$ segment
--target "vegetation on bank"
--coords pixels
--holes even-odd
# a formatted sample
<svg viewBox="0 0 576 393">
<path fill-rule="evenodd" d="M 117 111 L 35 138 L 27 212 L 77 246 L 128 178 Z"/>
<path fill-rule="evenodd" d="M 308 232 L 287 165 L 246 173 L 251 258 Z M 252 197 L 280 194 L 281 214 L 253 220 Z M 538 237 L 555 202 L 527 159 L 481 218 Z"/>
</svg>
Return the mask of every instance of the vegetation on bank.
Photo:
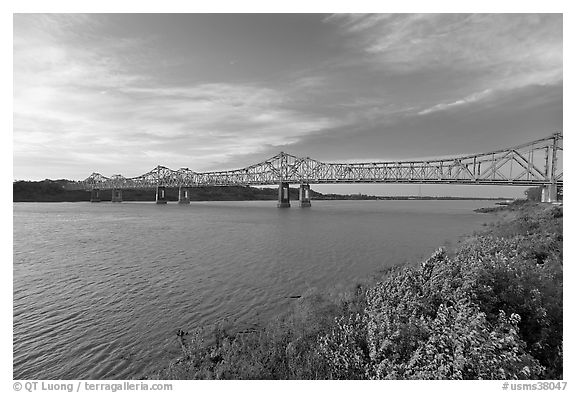
<svg viewBox="0 0 576 393">
<path fill-rule="evenodd" d="M 15 181 L 13 184 L 13 202 L 65 202 L 86 201 L 90 201 L 90 193 L 82 190 L 66 190 L 65 188 L 69 181 L 65 180 L 47 180 L 40 181 Z"/>
<path fill-rule="evenodd" d="M 490 226 L 486 231 L 470 236 L 454 250 L 440 249 L 418 266 L 401 266 L 390 268 L 373 284 L 357 286 L 354 293 L 346 294 L 335 300 L 314 292 L 297 300 L 293 310 L 274 320 L 264 328 L 254 331 L 235 332 L 233 326 L 221 324 L 211 329 L 198 329 L 185 336 L 180 335 L 185 356 L 148 378 L 161 379 L 562 379 L 562 207 L 527 202 L 515 204 L 511 219 Z"/>
<path fill-rule="evenodd" d="M 475 212 L 482 213 L 512 212 L 525 211 L 530 208 L 535 208 L 539 202 L 532 200 L 526 200 L 518 199 L 508 203 L 506 202 L 498 203 L 494 206 L 478 208 L 479 209 L 474 209 Z"/>
<path fill-rule="evenodd" d="M 25 181 L 18 181 L 13 183 L 13 202 L 71 202 L 90 201 L 90 192 L 82 190 L 71 190 L 66 187 L 71 182 L 67 180 L 45 180 L 37 182 Z M 278 189 L 268 188 L 259 188 L 244 186 L 228 186 L 224 187 L 196 187 L 190 189 L 190 201 L 222 201 L 245 200 L 275 200 L 278 196 Z M 143 190 L 123 190 L 122 197 L 124 201 L 155 201 L 155 189 Z M 169 201 L 178 201 L 178 189 L 166 189 L 166 196 Z M 111 201 L 111 190 L 102 190 L 100 195 L 102 201 Z M 291 200 L 297 200 L 299 191 L 297 188 L 291 188 L 290 193 Z M 323 195 L 311 190 L 311 198 L 316 199 L 322 199 Z"/>
<path fill-rule="evenodd" d="M 90 201 L 90 191 L 69 189 L 70 180 L 51 180 L 47 179 L 42 181 L 17 181 L 13 183 L 13 202 L 73 202 Z M 275 188 L 258 188 L 247 186 L 207 186 L 205 187 L 192 187 L 189 194 L 191 201 L 236 201 L 259 200 L 277 200 L 279 191 Z M 339 194 L 324 194 L 311 190 L 311 199 L 316 200 L 379 200 L 392 199 L 397 200 L 420 199 L 425 200 L 500 199 L 504 198 L 468 198 L 464 197 L 394 196 L 389 197 L 360 194 L 343 195 Z M 121 198 L 125 201 L 154 201 L 156 190 L 152 189 L 139 189 L 137 190 L 123 190 Z M 167 201 L 178 201 L 178 189 L 169 187 L 166 191 Z M 111 201 L 111 190 L 100 190 L 100 197 L 102 201 Z M 290 200 L 299 200 L 299 188 L 293 186 L 290 190 Z"/>
</svg>

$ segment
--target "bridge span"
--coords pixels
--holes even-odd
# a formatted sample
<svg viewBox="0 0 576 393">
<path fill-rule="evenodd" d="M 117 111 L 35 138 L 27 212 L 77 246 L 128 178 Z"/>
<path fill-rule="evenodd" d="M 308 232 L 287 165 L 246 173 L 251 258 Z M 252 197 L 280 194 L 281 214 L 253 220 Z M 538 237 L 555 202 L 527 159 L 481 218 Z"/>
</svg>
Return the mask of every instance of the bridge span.
<svg viewBox="0 0 576 393">
<path fill-rule="evenodd" d="M 323 162 L 307 157 L 303 158 L 282 152 L 267 160 L 244 168 L 224 171 L 198 172 L 185 168 L 174 170 L 161 165 L 142 175 L 129 178 L 119 175 L 107 177 L 95 172 L 84 180 L 75 183 L 74 188 L 91 191 L 91 201 L 100 202 L 100 190 L 112 190 L 112 202 L 121 202 L 123 189 L 156 189 L 156 203 L 166 203 L 166 188 L 179 188 L 179 203 L 186 204 L 190 202 L 189 189 L 193 187 L 216 186 L 278 185 L 278 207 L 290 207 L 289 184 L 300 184 L 300 206 L 310 207 L 310 184 L 367 183 L 459 184 L 486 185 L 543 186 L 542 202 L 556 202 L 563 189 L 562 155 L 563 149 L 561 132 L 550 136 L 513 147 L 490 152 L 436 159 L 371 162 L 333 163 Z"/>
</svg>

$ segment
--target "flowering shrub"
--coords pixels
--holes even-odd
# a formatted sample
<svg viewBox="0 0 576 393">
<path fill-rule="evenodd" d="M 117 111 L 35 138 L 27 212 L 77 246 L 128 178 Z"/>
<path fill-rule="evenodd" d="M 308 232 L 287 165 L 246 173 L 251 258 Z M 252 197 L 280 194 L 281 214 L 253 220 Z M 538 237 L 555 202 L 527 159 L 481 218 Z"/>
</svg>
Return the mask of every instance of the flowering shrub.
<svg viewBox="0 0 576 393">
<path fill-rule="evenodd" d="M 318 338 L 318 351 L 326 364 L 327 375 L 324 376 L 329 379 L 363 379 L 367 376 L 366 370 L 369 360 L 367 355 L 366 328 L 366 323 L 362 314 L 356 314 L 346 317 L 340 317 L 336 319 L 336 323 L 331 332 Z"/>
<path fill-rule="evenodd" d="M 427 261 L 420 270 L 410 269 L 373 288 L 370 295 L 367 309 L 368 319 L 368 340 L 370 351 L 370 365 L 367 377 L 379 379 L 518 379 L 536 378 L 543 372 L 539 362 L 528 353 L 518 331 L 519 316 L 515 314 L 506 315 L 505 311 L 500 311 L 497 320 L 490 322 L 480 308 L 472 302 L 465 292 L 457 290 L 446 291 L 449 285 L 435 285 L 431 281 L 440 277 L 434 270 L 434 264 L 440 261 L 446 263 L 446 256 L 441 251 Z"/>
</svg>

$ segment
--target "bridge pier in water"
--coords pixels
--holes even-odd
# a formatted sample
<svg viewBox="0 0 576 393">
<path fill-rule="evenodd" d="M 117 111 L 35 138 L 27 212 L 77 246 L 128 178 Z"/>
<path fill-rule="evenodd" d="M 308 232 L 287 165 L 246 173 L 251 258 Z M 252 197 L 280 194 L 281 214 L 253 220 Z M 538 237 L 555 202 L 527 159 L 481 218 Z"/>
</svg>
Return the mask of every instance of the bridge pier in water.
<svg viewBox="0 0 576 393">
<path fill-rule="evenodd" d="M 156 193 L 156 204 L 165 204 L 167 203 L 166 192 L 165 186 L 157 186 Z"/>
<path fill-rule="evenodd" d="M 179 187 L 178 198 L 178 203 L 181 204 L 188 204 L 190 203 L 189 188 L 187 187 Z"/>
<path fill-rule="evenodd" d="M 111 201 L 114 202 L 122 202 L 122 190 L 120 189 L 112 189 L 112 194 Z"/>
<path fill-rule="evenodd" d="M 100 190 L 98 189 L 92 189 L 91 191 L 90 202 L 99 202 L 101 201 L 100 196 Z"/>
<path fill-rule="evenodd" d="M 289 184 L 288 182 L 282 182 L 279 184 L 278 193 L 278 200 L 277 207 L 280 208 L 289 208 L 290 206 Z"/>
<path fill-rule="evenodd" d="M 300 187 L 299 200 L 300 198 L 300 207 L 311 207 L 310 190 L 310 185 L 308 184 L 301 184 Z"/>
<path fill-rule="evenodd" d="M 558 188 L 557 184 L 550 184 L 543 187 L 541 197 L 541 202 L 547 202 L 549 203 L 558 201 Z"/>
</svg>

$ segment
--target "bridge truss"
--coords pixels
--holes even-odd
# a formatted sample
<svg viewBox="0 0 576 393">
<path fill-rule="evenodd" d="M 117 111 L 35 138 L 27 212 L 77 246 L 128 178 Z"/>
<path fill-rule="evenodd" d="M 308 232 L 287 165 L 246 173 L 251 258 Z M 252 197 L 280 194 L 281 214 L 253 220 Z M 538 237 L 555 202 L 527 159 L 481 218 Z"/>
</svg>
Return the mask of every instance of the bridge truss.
<svg viewBox="0 0 576 393">
<path fill-rule="evenodd" d="M 161 165 L 142 175 L 129 178 L 118 175 L 107 177 L 95 172 L 84 180 L 76 183 L 76 188 L 91 190 L 118 189 L 143 189 L 161 187 L 179 187 L 273 185 L 284 183 L 314 184 L 355 183 L 402 183 L 542 186 L 554 185 L 561 188 L 563 183 L 562 161 L 563 137 L 559 132 L 551 136 L 513 147 L 490 152 L 439 159 L 375 162 L 347 163 L 332 163 L 322 162 L 308 157 L 302 158 L 282 152 L 272 158 L 245 168 L 225 171 L 198 172 L 185 168 L 174 170 Z"/>
</svg>

